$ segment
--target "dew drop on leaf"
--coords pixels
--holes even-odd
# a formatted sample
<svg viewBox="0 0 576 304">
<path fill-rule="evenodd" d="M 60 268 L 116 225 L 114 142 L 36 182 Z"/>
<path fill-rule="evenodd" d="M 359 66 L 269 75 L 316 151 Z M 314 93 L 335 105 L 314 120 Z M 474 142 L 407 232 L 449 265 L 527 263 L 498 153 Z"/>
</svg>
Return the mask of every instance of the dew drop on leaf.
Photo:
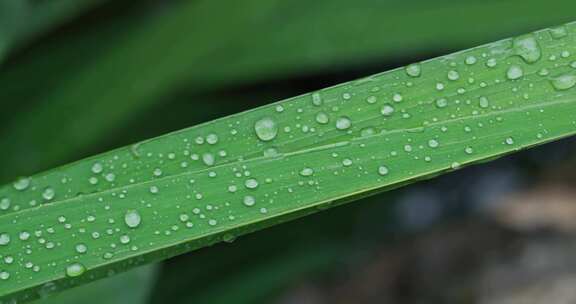
<svg viewBox="0 0 576 304">
<path fill-rule="evenodd" d="M 66 267 L 66 275 L 69 277 L 76 277 L 80 276 L 85 273 L 86 269 L 83 264 L 77 263 L 72 263 Z"/>
<path fill-rule="evenodd" d="M 576 76 L 568 74 L 564 75 L 562 75 L 551 80 L 553 87 L 557 90 L 567 90 L 575 86 L 576 84 Z"/>
<path fill-rule="evenodd" d="M 348 117 L 342 116 L 344 117 L 339 117 L 336 122 L 336 128 L 340 130 L 345 130 L 351 127 L 351 121 Z"/>
<path fill-rule="evenodd" d="M 406 66 L 405 70 L 406 74 L 412 77 L 419 77 L 421 74 L 421 69 L 420 64 L 415 63 L 407 66 Z"/>
<path fill-rule="evenodd" d="M 539 60 L 541 56 L 541 51 L 537 41 L 532 35 L 526 35 L 518 37 L 513 40 L 513 49 L 514 53 L 522 58 L 525 62 L 529 63 L 533 63 Z"/>
<path fill-rule="evenodd" d="M 139 226 L 141 223 L 141 217 L 138 211 L 136 210 L 129 210 L 125 213 L 124 220 L 126 225 L 131 228 L 135 228 Z"/>
<path fill-rule="evenodd" d="M 21 191 L 25 190 L 29 187 L 30 183 L 30 178 L 24 177 L 17 179 L 13 184 L 13 186 L 16 190 Z"/>
<path fill-rule="evenodd" d="M 256 121 L 256 122 L 254 126 L 255 131 L 258 138 L 263 141 L 270 141 L 274 139 L 277 135 L 278 131 L 278 128 L 276 123 L 272 118 L 266 117 Z"/>
<path fill-rule="evenodd" d="M 521 67 L 517 65 L 514 65 L 509 67 L 506 73 L 506 77 L 511 80 L 515 80 L 520 78 L 524 75 L 523 71 Z"/>
</svg>

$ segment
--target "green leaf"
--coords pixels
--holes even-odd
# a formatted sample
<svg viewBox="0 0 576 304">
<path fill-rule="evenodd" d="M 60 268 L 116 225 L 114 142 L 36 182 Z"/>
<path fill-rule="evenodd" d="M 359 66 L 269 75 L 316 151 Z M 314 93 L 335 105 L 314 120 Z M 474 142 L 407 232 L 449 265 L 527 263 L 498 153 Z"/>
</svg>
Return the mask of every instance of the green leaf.
<svg viewBox="0 0 576 304">
<path fill-rule="evenodd" d="M 163 259 L 322 210 L 336 205 L 528 147 L 572 135 L 576 132 L 574 112 L 576 101 L 575 76 L 576 22 L 564 26 L 498 42 L 321 90 L 146 141 L 81 161 L 29 178 L 22 178 L 0 189 L 0 250 L 2 256 L 0 294 L 3 300 L 25 301 L 35 298 L 44 284 L 55 284 L 59 290 L 84 283 L 149 262 Z"/>
<path fill-rule="evenodd" d="M 564 0 L 554 3 L 563 10 L 550 9 L 547 1 L 527 4 L 520 0 L 478 2 L 443 0 L 447 5 L 420 0 L 418 4 L 393 1 L 346 1 L 342 0 L 302 1 L 277 1 L 248 0 L 228 3 L 223 11 L 221 2 L 207 1 L 180 1 L 164 7 L 161 13 L 153 14 L 147 9 L 143 15 L 153 17 L 146 19 L 130 11 L 111 21 L 83 32 L 73 39 L 63 39 L 41 46 L 30 62 L 21 62 L 0 76 L 0 99 L 15 103 L 12 109 L 24 107 L 27 103 L 34 104 L 15 116 L 14 110 L 0 113 L 0 122 L 11 121 L 0 129 L 0 143 L 5 155 L 0 161 L 0 180 L 5 180 L 14 174 L 30 174 L 39 168 L 48 168 L 68 161 L 78 154 L 87 155 L 100 143 L 125 126 L 126 118 L 143 113 L 155 104 L 163 104 L 173 91 L 186 86 L 198 92 L 269 78 L 367 63 L 384 58 L 411 56 L 421 50 L 448 50 L 471 46 L 507 35 L 569 21 L 576 6 L 573 1 Z M 54 135 L 46 126 L 56 120 L 65 122 L 68 127 L 59 129 L 57 142 L 53 140 Z M 518 7 L 522 7 L 522 18 L 514 18 Z M 28 148 L 35 145 L 41 145 L 43 150 Z"/>
</svg>

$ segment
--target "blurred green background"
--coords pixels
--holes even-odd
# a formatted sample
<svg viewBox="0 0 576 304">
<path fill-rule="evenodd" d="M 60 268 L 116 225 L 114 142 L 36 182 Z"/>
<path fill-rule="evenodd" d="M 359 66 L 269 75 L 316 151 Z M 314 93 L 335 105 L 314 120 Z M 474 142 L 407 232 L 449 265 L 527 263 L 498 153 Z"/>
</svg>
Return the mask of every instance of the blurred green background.
<svg viewBox="0 0 576 304">
<path fill-rule="evenodd" d="M 113 1 L 107 0 L 0 0 L 0 181 L 4 183 L 101 152 L 302 93 L 522 33 L 574 21 L 575 1 L 475 0 L 422 0 L 404 1 L 382 0 L 245 0 L 241 1 L 171 0 Z M 574 214 L 574 140 L 567 140 L 382 195 L 253 234 L 229 244 L 221 244 L 107 279 L 38 301 L 42 303 L 446 303 L 544 303 L 575 303 L 576 295 L 553 302 L 559 295 L 570 296 L 562 287 L 576 281 L 576 265 L 567 257 L 574 252 L 574 230 L 554 213 L 544 212 L 553 196 L 559 214 Z M 518 211 L 535 210 L 532 218 Z"/>
</svg>

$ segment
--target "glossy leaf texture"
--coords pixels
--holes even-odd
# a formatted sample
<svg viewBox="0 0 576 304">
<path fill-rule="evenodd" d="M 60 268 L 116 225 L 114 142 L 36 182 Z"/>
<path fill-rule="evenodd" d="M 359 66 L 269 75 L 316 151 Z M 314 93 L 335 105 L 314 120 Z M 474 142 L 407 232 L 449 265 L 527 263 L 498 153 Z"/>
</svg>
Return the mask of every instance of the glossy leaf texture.
<svg viewBox="0 0 576 304">
<path fill-rule="evenodd" d="M 21 178 L 0 189 L 0 293 L 2 300 L 22 302 L 39 297 L 47 283 L 55 292 L 138 266 L 222 241 L 232 241 L 238 236 L 368 195 L 576 133 L 576 23 L 566 25 L 497 42 L 314 92 L 227 117 L 87 159 L 28 178 Z"/>
</svg>

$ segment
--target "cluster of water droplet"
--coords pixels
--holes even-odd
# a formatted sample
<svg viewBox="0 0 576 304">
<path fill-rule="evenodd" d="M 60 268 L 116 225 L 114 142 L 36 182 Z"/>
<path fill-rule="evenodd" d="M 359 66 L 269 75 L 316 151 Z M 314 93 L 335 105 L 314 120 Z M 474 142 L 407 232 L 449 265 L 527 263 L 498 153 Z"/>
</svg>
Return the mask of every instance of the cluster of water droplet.
<svg viewBox="0 0 576 304">
<path fill-rule="evenodd" d="M 401 69 L 355 81 L 218 121 L 109 153 L 97 158 L 34 177 L 17 179 L 10 187 L 0 188 L 0 215 L 4 216 L 0 229 L 0 290 L 3 282 L 47 281 L 64 276 L 75 279 L 105 261 L 129 259 L 143 251 L 169 247 L 222 230 L 339 198 L 353 192 L 366 191 L 443 170 L 458 169 L 464 164 L 498 153 L 520 148 L 560 132 L 567 124 L 573 127 L 575 123 L 564 116 L 555 124 L 545 125 L 545 119 L 539 119 L 551 105 L 568 110 L 571 106 L 563 96 L 575 96 L 576 76 L 574 37 L 565 26 L 524 36 L 423 63 L 415 63 Z M 235 240 L 235 235 L 228 233 L 221 238 L 227 241 Z"/>
</svg>

